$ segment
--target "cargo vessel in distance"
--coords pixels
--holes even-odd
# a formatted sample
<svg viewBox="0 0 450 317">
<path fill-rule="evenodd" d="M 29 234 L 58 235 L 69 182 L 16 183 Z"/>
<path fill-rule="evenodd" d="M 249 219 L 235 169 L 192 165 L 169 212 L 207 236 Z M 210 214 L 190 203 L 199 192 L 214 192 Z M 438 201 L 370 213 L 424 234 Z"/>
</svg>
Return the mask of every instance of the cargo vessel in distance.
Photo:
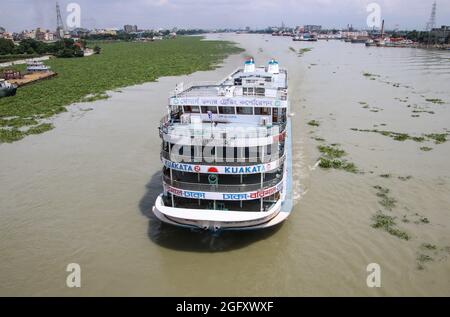
<svg viewBox="0 0 450 317">
<path fill-rule="evenodd" d="M 187 86 L 180 84 L 169 100 L 168 115 L 161 120 L 159 130 L 162 141 L 161 158 L 163 165 L 163 183 L 164 191 L 157 199 L 153 208 L 154 213 L 162 222 L 181 227 L 214 231 L 231 230 L 252 230 L 268 228 L 279 224 L 288 218 L 292 209 L 292 160 L 291 119 L 288 92 L 288 71 L 280 68 L 277 61 L 271 60 L 266 66 L 256 67 L 254 60 L 250 59 L 244 65 L 222 81 L 215 83 L 194 84 Z"/>
</svg>

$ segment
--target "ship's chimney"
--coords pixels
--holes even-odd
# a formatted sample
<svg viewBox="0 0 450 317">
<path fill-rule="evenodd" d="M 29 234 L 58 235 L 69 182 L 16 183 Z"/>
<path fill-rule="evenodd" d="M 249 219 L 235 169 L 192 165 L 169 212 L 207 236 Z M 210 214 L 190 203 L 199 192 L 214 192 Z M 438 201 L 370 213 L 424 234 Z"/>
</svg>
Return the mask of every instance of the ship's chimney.
<svg viewBox="0 0 450 317">
<path fill-rule="evenodd" d="M 255 67 L 255 63 L 252 57 L 251 59 L 245 62 L 244 71 L 246 73 L 248 73 L 255 72 L 256 68 Z"/>
<path fill-rule="evenodd" d="M 279 65 L 277 61 L 273 59 L 269 62 L 268 72 L 272 74 L 279 74 L 280 70 L 279 72 Z"/>
</svg>

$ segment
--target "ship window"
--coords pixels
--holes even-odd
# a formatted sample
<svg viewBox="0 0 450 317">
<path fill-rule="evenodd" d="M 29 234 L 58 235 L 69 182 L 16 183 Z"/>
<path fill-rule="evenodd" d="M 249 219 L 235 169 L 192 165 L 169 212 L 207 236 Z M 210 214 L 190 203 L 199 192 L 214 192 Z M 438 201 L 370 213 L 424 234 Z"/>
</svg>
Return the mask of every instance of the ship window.
<svg viewBox="0 0 450 317">
<path fill-rule="evenodd" d="M 255 115 L 271 115 L 271 108 L 255 108 Z"/>
<path fill-rule="evenodd" d="M 251 96 L 255 95 L 255 89 L 252 87 L 244 87 L 243 90 L 243 95 L 246 96 Z"/>
<path fill-rule="evenodd" d="M 213 106 L 204 106 L 202 107 L 201 108 L 203 114 L 207 114 L 209 112 L 207 111 L 211 111 L 214 114 L 218 114 L 217 107 Z"/>
<path fill-rule="evenodd" d="M 253 108 L 251 107 L 237 107 L 237 114 L 242 115 L 253 115 Z"/>
<path fill-rule="evenodd" d="M 219 107 L 219 113 L 222 114 L 235 114 L 236 112 L 234 107 Z"/>
<path fill-rule="evenodd" d="M 200 109 L 199 106 L 184 106 L 184 113 L 200 113 Z"/>
<path fill-rule="evenodd" d="M 256 88 L 256 95 L 259 96 L 265 96 L 265 88 Z"/>
</svg>

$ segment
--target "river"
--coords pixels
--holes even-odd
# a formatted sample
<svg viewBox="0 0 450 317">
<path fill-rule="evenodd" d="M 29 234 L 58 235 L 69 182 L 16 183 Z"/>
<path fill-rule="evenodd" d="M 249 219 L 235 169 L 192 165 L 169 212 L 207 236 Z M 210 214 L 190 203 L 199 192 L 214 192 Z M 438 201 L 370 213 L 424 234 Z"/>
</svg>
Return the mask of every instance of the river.
<svg viewBox="0 0 450 317">
<path fill-rule="evenodd" d="M 14 143 L 0 145 L 0 295 L 19 296 L 309 296 L 377 296 L 450 295 L 450 143 L 399 141 L 378 133 L 358 132 L 350 129 L 377 129 L 417 135 L 448 132 L 450 128 L 450 53 L 417 49 L 379 48 L 335 41 L 310 43 L 292 42 L 289 38 L 264 35 L 214 34 L 209 38 L 233 40 L 247 50 L 243 54 L 230 56 L 218 70 L 177 77 L 160 78 L 158 82 L 129 87 L 113 92 L 108 100 L 72 105 L 68 112 L 54 117 L 55 130 Z M 253 56 L 259 65 L 274 57 L 289 70 L 292 111 L 295 115 L 293 137 L 294 153 L 295 206 L 291 217 L 282 226 L 263 232 L 225 233 L 216 237 L 159 224 L 151 214 L 152 203 L 161 191 L 161 164 L 159 156 L 158 122 L 166 112 L 168 94 L 180 82 L 220 80 L 241 64 L 247 55 Z M 355 174 L 337 170 L 321 170 L 316 164 L 320 155 L 317 145 L 337 143 L 347 152 L 346 159 L 354 163 L 362 173 Z M 410 235 L 408 242 L 372 226 L 372 217 L 380 210 L 396 218 L 397 227 Z M 81 267 L 82 288 L 66 288 L 66 265 L 77 262 Z M 378 263 L 381 268 L 381 288 L 369 288 L 366 283 L 369 263 Z M 385 210 L 374 186 L 387 188 L 396 205 L 391 211 Z M 302 48 L 313 48 L 300 57 L 297 52 Z M 320 122 L 320 127 L 307 125 L 312 119 Z M 441 99 L 445 104 L 433 103 L 425 99 Z"/>
</svg>

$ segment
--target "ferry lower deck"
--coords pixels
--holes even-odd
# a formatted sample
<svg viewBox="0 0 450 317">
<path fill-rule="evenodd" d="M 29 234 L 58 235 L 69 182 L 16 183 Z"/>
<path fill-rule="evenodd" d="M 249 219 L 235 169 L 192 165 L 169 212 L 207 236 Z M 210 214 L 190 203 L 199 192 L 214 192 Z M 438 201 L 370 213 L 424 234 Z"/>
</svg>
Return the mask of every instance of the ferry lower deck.
<svg viewBox="0 0 450 317">
<path fill-rule="evenodd" d="M 184 198 L 173 195 L 160 195 L 157 200 L 153 208 L 153 212 L 159 220 L 165 223 L 189 229 L 195 229 L 216 231 L 251 230 L 259 230 L 278 225 L 285 221 L 289 216 L 293 208 L 292 185 L 292 143 L 290 138 L 287 138 L 286 145 L 286 155 L 285 172 L 283 180 L 283 189 L 278 200 L 275 199 L 279 197 L 263 198 L 261 210 L 261 199 L 247 201 L 243 200 L 230 201 L 210 200 L 201 200 L 193 198 Z M 288 118 L 287 129 L 288 135 L 291 135 L 291 120 Z M 242 193 L 235 193 L 235 195 L 242 195 Z"/>
</svg>

